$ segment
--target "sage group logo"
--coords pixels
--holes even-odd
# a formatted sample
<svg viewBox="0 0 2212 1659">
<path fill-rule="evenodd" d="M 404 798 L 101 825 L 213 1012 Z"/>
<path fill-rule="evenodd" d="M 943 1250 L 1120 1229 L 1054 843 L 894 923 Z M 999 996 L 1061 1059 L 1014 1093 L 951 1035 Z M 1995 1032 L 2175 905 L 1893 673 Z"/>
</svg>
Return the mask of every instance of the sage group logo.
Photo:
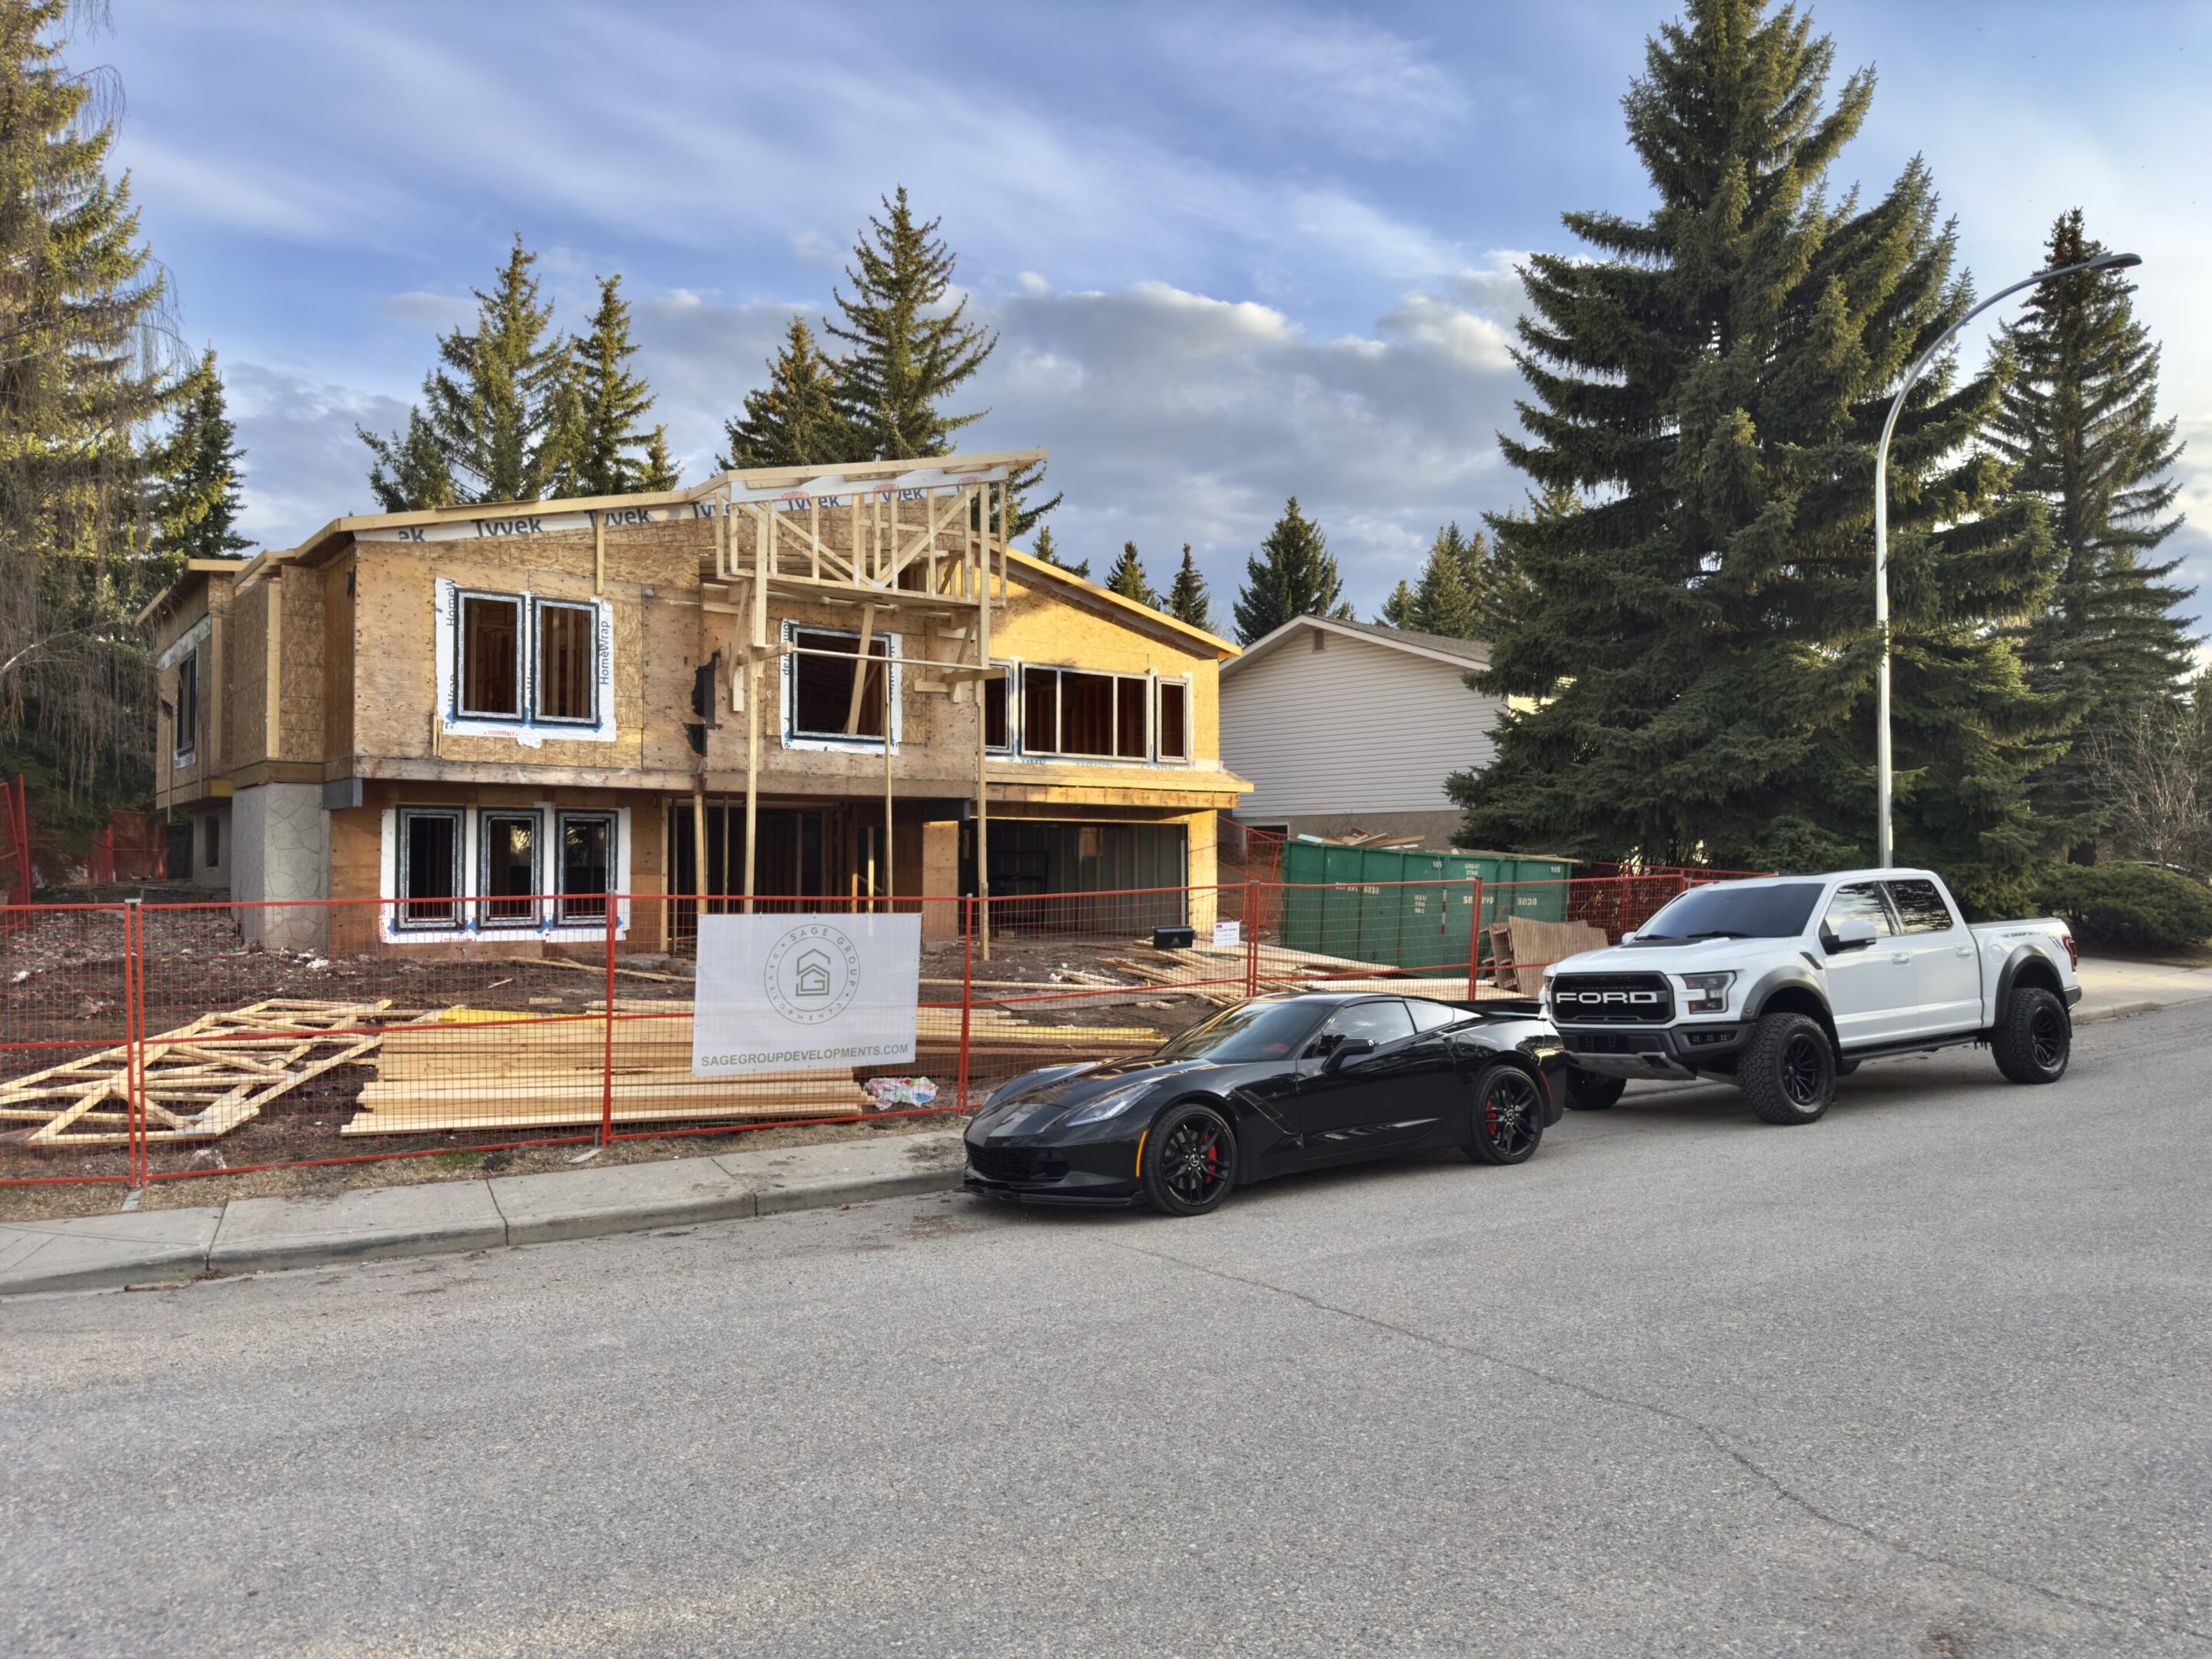
<svg viewBox="0 0 2212 1659">
<path fill-rule="evenodd" d="M 811 922 L 791 927 L 770 948 L 765 959 L 764 988 L 769 1004 L 781 1016 L 796 1025 L 816 1025 L 834 1018 L 852 1003 L 860 986 L 860 961 L 858 948 L 844 930 L 829 923 Z"/>
</svg>

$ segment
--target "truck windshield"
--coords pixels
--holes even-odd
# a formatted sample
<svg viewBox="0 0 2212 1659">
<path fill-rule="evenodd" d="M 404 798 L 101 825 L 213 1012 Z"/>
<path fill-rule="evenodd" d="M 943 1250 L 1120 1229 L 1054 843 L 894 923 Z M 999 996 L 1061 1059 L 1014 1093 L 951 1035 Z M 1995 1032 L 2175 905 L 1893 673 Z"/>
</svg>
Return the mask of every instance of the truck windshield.
<svg viewBox="0 0 2212 1659">
<path fill-rule="evenodd" d="M 1161 1060 L 1202 1059 L 1217 1061 L 1247 1060 L 1284 1058 L 1294 1053 L 1328 1007 L 1312 1003 L 1260 1000 L 1234 1006 L 1164 1044 L 1152 1057 Z"/>
<path fill-rule="evenodd" d="M 1767 885 L 1720 884 L 1693 889 L 1672 901 L 1638 933 L 1633 945 L 1684 943 L 1707 938 L 1779 939 L 1797 937 L 1803 932 L 1822 887 L 1819 881 Z"/>
</svg>

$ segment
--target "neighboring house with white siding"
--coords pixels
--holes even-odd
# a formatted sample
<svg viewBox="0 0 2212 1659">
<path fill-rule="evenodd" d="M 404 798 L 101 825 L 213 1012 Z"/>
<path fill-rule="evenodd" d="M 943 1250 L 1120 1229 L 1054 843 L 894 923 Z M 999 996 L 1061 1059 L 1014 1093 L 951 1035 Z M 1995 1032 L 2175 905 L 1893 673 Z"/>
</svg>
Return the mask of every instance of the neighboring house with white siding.
<svg viewBox="0 0 2212 1659">
<path fill-rule="evenodd" d="M 1443 790 L 1447 775 L 1488 764 L 1504 701 L 1468 690 L 1462 676 L 1488 664 L 1486 643 L 1310 616 L 1292 619 L 1219 668 L 1222 763 L 1254 784 L 1233 815 L 1247 825 L 1326 836 L 1357 828 L 1392 835 L 1419 835 L 1431 848 L 1447 848 L 1462 817 Z"/>
</svg>

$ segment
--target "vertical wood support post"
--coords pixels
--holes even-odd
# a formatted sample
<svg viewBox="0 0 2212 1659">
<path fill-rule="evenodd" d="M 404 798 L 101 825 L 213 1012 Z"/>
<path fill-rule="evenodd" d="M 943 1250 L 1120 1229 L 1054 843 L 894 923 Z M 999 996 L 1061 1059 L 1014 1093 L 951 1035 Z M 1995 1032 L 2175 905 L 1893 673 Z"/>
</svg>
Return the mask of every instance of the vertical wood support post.
<svg viewBox="0 0 2212 1659">
<path fill-rule="evenodd" d="M 709 877 L 709 852 L 707 838 L 707 819 L 704 781 L 702 776 L 695 779 L 691 804 L 694 840 L 695 938 L 697 921 L 706 914 Z"/>
<path fill-rule="evenodd" d="M 975 681 L 978 733 L 975 830 L 975 863 L 978 905 L 975 930 L 980 938 L 983 960 L 991 960 L 988 903 L 988 720 L 984 718 L 987 696 L 981 678 Z M 982 672 L 989 668 L 994 597 L 990 570 L 989 541 L 991 485 L 981 484 L 978 522 L 980 599 L 976 666 Z M 1010 724 L 1013 714 L 1010 702 L 1008 711 Z"/>
<path fill-rule="evenodd" d="M 957 1109 L 963 1112 L 969 1110 L 970 1046 L 973 977 L 974 913 L 971 900 L 960 899 L 963 952 L 961 996 L 961 1021 L 957 1058 Z"/>
</svg>

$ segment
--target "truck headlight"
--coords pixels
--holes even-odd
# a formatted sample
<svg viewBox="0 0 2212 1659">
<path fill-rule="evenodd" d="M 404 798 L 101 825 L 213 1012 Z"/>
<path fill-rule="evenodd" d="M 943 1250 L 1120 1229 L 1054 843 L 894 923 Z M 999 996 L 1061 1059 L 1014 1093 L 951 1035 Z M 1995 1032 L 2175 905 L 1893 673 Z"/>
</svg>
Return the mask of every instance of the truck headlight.
<svg viewBox="0 0 2212 1659">
<path fill-rule="evenodd" d="M 1683 975 L 1681 980 L 1688 994 L 1686 1012 L 1692 1013 L 1721 1012 L 1726 1010 L 1729 989 L 1736 975 L 1733 970 Z"/>
</svg>

